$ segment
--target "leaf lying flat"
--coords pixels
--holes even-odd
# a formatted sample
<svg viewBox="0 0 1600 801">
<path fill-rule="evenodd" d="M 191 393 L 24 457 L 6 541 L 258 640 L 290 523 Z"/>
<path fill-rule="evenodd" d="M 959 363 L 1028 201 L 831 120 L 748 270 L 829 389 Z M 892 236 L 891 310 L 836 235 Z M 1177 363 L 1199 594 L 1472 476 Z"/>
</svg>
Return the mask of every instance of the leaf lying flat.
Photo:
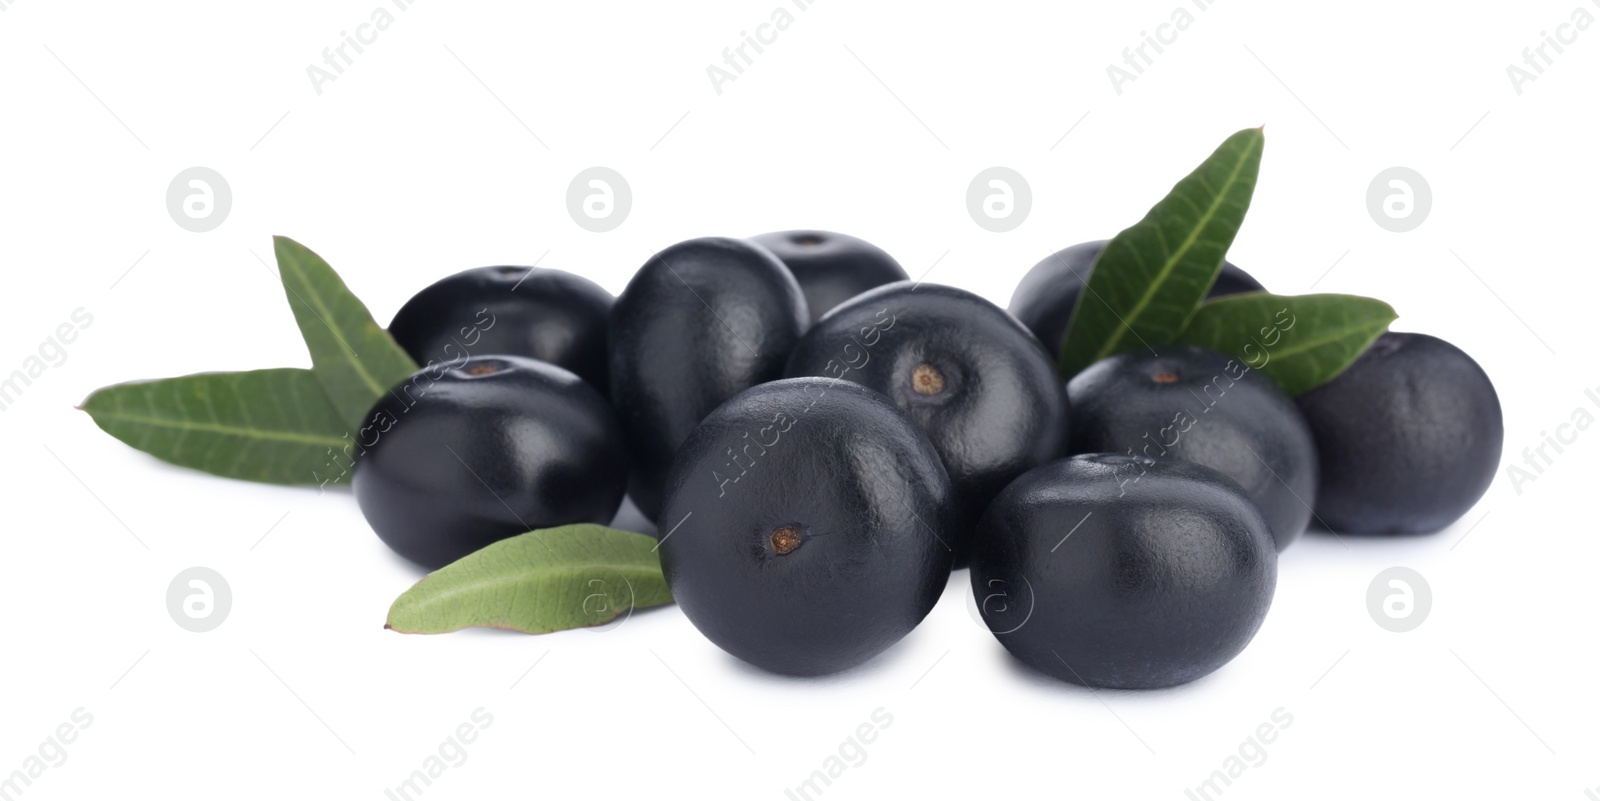
<svg viewBox="0 0 1600 801">
<path fill-rule="evenodd" d="M 320 383 L 309 370 L 286 368 L 232 373 L 208 373 L 168 379 L 121 384 L 97 390 L 80 406 L 104 431 L 135 448 L 172 463 L 221 476 L 267 483 L 297 485 L 341 482 L 348 468 L 346 425 L 325 397 Z"/>
<path fill-rule="evenodd" d="M 360 427 L 377 399 L 416 370 L 418 366 L 373 319 L 368 309 L 347 287 L 341 278 L 321 257 L 290 238 L 274 237 L 274 248 L 285 293 L 312 358 L 314 372 L 334 408 L 352 430 Z"/>
<path fill-rule="evenodd" d="M 1356 360 L 1388 327 L 1398 314 L 1388 304 L 1371 298 L 1333 294 L 1279 296 L 1266 293 L 1252 293 L 1215 299 L 1203 305 L 1180 337 L 1179 341 L 1235 356 L 1244 364 L 1269 376 L 1291 395 L 1297 395 L 1330 381 Z"/>
<path fill-rule="evenodd" d="M 1170 343 L 1194 315 L 1221 269 L 1225 256 L 1243 220 L 1253 194 L 1265 142 L 1262 129 L 1249 129 L 1233 134 L 1193 172 L 1179 182 L 1140 222 L 1116 235 L 1101 252 L 1078 299 L 1060 355 L 1061 374 L 1068 379 L 1096 361 L 1129 349 Z"/>
<path fill-rule="evenodd" d="M 530 532 L 498 542 L 430 574 L 400 596 L 390 609 L 386 628 L 405 633 L 444 633 L 472 627 L 502 628 L 536 634 L 604 624 L 634 609 L 672 602 L 655 550 L 657 542 L 651 537 L 596 525 L 578 524 Z"/>
</svg>

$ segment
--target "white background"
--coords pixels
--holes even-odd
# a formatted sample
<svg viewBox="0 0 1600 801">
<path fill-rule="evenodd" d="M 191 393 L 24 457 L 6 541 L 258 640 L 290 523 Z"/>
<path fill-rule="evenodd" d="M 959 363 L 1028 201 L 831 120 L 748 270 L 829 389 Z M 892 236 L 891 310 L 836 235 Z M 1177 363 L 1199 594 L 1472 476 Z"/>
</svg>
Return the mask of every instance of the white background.
<svg viewBox="0 0 1600 801">
<path fill-rule="evenodd" d="M 379 544 L 346 494 L 260 487 L 167 467 L 112 440 L 72 407 L 95 387 L 129 379 L 309 363 L 272 272 L 270 234 L 289 234 L 326 256 L 384 323 L 416 289 L 459 268 L 533 262 L 578 271 L 616 293 L 650 253 L 680 239 L 801 227 L 842 229 L 881 244 L 915 276 L 966 287 L 1004 305 L 1022 272 L 1050 251 L 1128 226 L 1231 131 L 1265 123 L 1268 143 L 1253 210 L 1230 257 L 1277 292 L 1342 291 L 1383 297 L 1402 313 L 1396 328 L 1439 334 L 1475 356 L 1495 380 L 1504 406 L 1507 465 L 1583 407 L 1595 416 L 1594 253 L 1599 27 L 1582 32 L 1519 96 L 1505 69 L 1589 0 L 1504 4 L 1223 2 L 1208 10 L 1119 95 L 1105 72 L 1180 0 L 1060 4 L 817 3 L 718 95 L 705 72 L 779 3 L 417 3 L 318 95 L 305 71 L 384 0 L 242 3 L 0 0 L 0 330 L 0 373 L 17 369 L 80 306 L 94 322 L 0 417 L 6 524 L 0 538 L 1 775 L 21 767 L 80 706 L 94 718 L 25 798 L 384 798 L 482 706 L 494 722 L 422 797 L 785 797 L 881 707 L 894 721 L 819 798 L 1186 796 L 1280 708 L 1294 719 L 1224 794 L 1225 798 L 1437 797 L 1581 798 L 1600 783 L 1595 713 L 1594 486 L 1600 431 L 1583 432 L 1533 481 L 1514 489 L 1505 472 L 1465 519 L 1437 535 L 1400 539 L 1306 536 L 1282 557 L 1276 603 L 1252 646 L 1217 674 L 1174 691 L 1094 693 L 1022 671 L 971 615 L 964 572 L 921 628 L 873 663 L 833 679 L 799 681 L 758 674 L 712 647 L 673 607 L 641 614 L 605 634 L 399 636 L 381 629 L 388 603 L 421 575 Z M 167 582 L 195 564 L 219 570 L 235 595 L 230 618 L 208 635 L 180 630 L 165 610 Z M 234 192 L 232 214 L 212 233 L 189 233 L 168 217 L 164 197 L 173 175 L 196 164 L 219 170 Z M 567 182 L 593 164 L 616 168 L 633 187 L 632 215 L 610 234 L 581 230 L 565 208 Z M 994 164 L 1017 169 L 1033 187 L 1031 216 L 1009 234 L 983 231 L 964 208 L 968 181 Z M 1368 617 L 1367 584 L 1395 564 L 1417 569 L 1432 587 L 1433 612 L 1415 632 L 1391 634 Z M 1431 183 L 1434 207 L 1421 228 L 1397 235 L 1373 223 L 1364 196 L 1374 175 L 1400 164 Z"/>
</svg>

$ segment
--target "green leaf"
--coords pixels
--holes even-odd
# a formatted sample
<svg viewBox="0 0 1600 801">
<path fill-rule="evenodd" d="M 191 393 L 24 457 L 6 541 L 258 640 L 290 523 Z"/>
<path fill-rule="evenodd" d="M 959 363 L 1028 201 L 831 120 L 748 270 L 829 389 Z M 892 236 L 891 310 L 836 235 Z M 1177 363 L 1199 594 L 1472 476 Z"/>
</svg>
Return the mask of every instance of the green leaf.
<svg viewBox="0 0 1600 801">
<path fill-rule="evenodd" d="M 1243 220 L 1253 194 L 1265 142 L 1262 129 L 1247 129 L 1230 136 L 1204 163 L 1177 184 L 1140 222 L 1118 234 L 1099 255 L 1076 305 L 1060 355 L 1060 370 L 1067 379 L 1100 359 L 1131 349 L 1170 343 L 1194 315 L 1222 267 L 1225 256 Z"/>
<path fill-rule="evenodd" d="M 347 428 L 324 394 L 320 383 L 309 370 L 286 368 L 232 373 L 208 373 L 168 379 L 121 384 L 97 390 L 80 406 L 107 433 L 131 446 L 166 461 L 225 477 L 288 485 L 340 483 L 349 471 Z"/>
<path fill-rule="evenodd" d="M 386 628 L 406 633 L 444 633 L 472 627 L 502 628 L 535 634 L 604 624 L 633 610 L 672 602 L 656 553 L 655 538 L 596 525 L 582 524 L 535 531 L 497 542 L 429 575 L 399 597 L 391 607 Z"/>
<path fill-rule="evenodd" d="M 340 418 L 353 429 L 360 427 L 376 400 L 419 368 L 374 319 L 368 310 L 323 259 L 294 240 L 280 236 L 273 241 L 283 287 L 313 361 L 313 371 Z"/>
<path fill-rule="evenodd" d="M 1336 377 L 1360 356 L 1398 316 L 1392 307 L 1382 301 L 1358 296 L 1331 294 L 1280 296 L 1260 292 L 1217 298 L 1203 305 L 1177 341 L 1235 356 L 1246 366 L 1262 371 L 1291 395 L 1301 394 Z"/>
</svg>

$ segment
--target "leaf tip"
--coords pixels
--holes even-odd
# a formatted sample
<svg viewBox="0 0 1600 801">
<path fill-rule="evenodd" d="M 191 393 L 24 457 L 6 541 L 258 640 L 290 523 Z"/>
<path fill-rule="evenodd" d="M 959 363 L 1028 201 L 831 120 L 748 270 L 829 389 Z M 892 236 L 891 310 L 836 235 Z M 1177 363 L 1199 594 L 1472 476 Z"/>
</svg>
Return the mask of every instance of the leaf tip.
<svg viewBox="0 0 1600 801">
<path fill-rule="evenodd" d="M 93 415 L 88 408 L 94 401 L 100 393 L 110 388 L 108 387 L 104 387 L 93 390 L 87 395 L 77 404 L 72 407 L 76 410 Z"/>
<path fill-rule="evenodd" d="M 292 253 L 296 250 L 308 250 L 305 246 L 288 236 L 284 235 L 273 235 L 272 238 L 274 253 L 279 256 L 280 264 L 285 253 Z"/>
</svg>

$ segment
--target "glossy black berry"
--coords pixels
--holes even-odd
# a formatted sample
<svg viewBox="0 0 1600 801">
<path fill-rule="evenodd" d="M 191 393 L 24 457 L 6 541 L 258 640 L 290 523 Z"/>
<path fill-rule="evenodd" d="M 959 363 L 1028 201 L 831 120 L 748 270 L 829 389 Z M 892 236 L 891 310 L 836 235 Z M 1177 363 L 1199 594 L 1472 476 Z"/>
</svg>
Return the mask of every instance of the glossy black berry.
<svg viewBox="0 0 1600 801">
<path fill-rule="evenodd" d="M 1448 342 L 1428 335 L 1390 332 L 1380 337 L 1357 361 L 1331 381 L 1298 397 L 1297 402 L 1315 437 L 1322 466 L 1316 505 L 1317 517 L 1336 532 L 1375 533 L 1418 533 L 1442 530 L 1464 514 L 1483 496 L 1495 476 L 1503 447 L 1503 419 L 1498 396 L 1488 376 L 1472 358 Z"/>
<path fill-rule="evenodd" d="M 909 278 L 903 268 L 884 250 L 862 239 L 834 232 L 815 230 L 793 230 L 769 233 L 752 237 L 753 241 L 774 253 L 792 272 L 805 295 L 812 323 L 846 300 L 875 287 Z"/>
<path fill-rule="evenodd" d="M 605 395 L 608 385 L 606 327 L 613 297 L 598 285 L 572 273 L 537 267 L 497 266 L 469 270 L 446 277 L 417 293 L 398 311 L 388 330 L 418 365 L 456 361 L 470 356 L 507 355 L 537 359 L 571 370 Z"/>
<path fill-rule="evenodd" d="M 974 294 L 947 286 L 901 282 L 871 290 L 838 307 L 807 333 L 790 358 L 787 374 L 838 377 L 881 391 L 922 428 L 940 455 L 949 474 L 956 497 L 955 545 L 957 566 L 963 565 L 972 528 L 992 497 L 1019 474 L 1064 454 L 1068 426 L 1067 397 L 1056 369 L 1035 338 L 1008 313 Z"/>
<path fill-rule="evenodd" d="M 942 593 L 952 564 L 944 525 L 950 510 L 950 485 L 936 453 L 917 427 L 882 395 L 847 381 L 802 377 L 764 384 L 739 394 L 708 416 L 684 445 L 673 469 L 660 531 L 661 562 L 674 598 L 693 624 L 718 646 L 746 662 L 777 673 L 818 676 L 861 664 L 898 641 L 922 620 Z"/>
<path fill-rule="evenodd" d="M 1103 240 L 1078 244 L 1059 251 L 1039 262 L 1020 281 L 1009 304 L 1009 311 L 1031 330 L 1053 356 L 1060 353 L 1073 311 L 1096 259 L 1107 243 Z M 1207 297 L 1215 297 L 1264 290 L 1263 286 L 1247 273 L 1233 264 L 1225 262 Z"/>
<path fill-rule="evenodd" d="M 741 239 L 703 238 L 672 245 L 646 261 L 617 300 L 609 320 L 611 393 L 632 454 L 629 495 L 641 511 L 655 521 L 662 503 L 666 476 L 678 447 L 706 415 L 730 397 L 754 385 L 781 377 L 784 362 L 806 324 L 805 302 L 792 275 L 769 251 Z"/>
<path fill-rule="evenodd" d="M 1277 556 L 1266 523 L 1237 485 L 1219 473 L 1193 463 L 1099 454 L 1078 456 L 1033 469 L 1004 490 L 983 517 L 971 567 L 972 591 L 985 624 L 1009 651 L 1034 668 L 1061 680 L 1091 687 L 1136 689 L 1168 687 L 1199 679 L 1227 663 L 1245 648 L 1265 618 L 1276 586 Z"/>
<path fill-rule="evenodd" d="M 1211 468 L 1236 481 L 1260 510 L 1273 533 L 1279 552 L 1299 537 L 1310 520 L 1317 487 L 1317 453 L 1311 431 L 1291 400 L 1273 381 L 1239 361 L 1203 348 L 1167 346 L 1129 352 L 1097 362 L 1069 381 L 1068 394 L 1074 409 L 1071 453 L 1114 453 L 1193 461 Z"/>
<path fill-rule="evenodd" d="M 356 438 L 353 490 L 364 516 L 381 539 L 402 556 L 426 568 L 437 569 L 498 540 L 535 529 L 582 522 L 605 524 L 614 516 L 625 492 L 626 451 L 619 426 L 605 400 L 594 388 L 567 370 L 523 357 L 485 356 L 421 369 L 378 401 Z"/>
</svg>

